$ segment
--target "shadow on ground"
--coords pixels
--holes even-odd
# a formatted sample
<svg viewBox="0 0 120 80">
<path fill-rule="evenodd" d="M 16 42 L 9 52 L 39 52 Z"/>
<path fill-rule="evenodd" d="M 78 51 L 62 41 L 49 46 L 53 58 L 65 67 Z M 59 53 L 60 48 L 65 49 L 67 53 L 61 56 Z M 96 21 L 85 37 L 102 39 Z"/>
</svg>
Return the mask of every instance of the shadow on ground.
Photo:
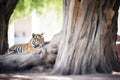
<svg viewBox="0 0 120 80">
<path fill-rule="evenodd" d="M 84 75 L 65 75 L 67 76 L 61 75 L 49 75 L 49 72 L 38 72 L 40 73 L 36 72 L 38 73 L 18 73 L 4 74 L 0 74 L 0 80 L 2 79 L 3 80 L 120 80 L 120 73 L 113 72 L 115 73 L 112 74 L 98 74 Z"/>
</svg>

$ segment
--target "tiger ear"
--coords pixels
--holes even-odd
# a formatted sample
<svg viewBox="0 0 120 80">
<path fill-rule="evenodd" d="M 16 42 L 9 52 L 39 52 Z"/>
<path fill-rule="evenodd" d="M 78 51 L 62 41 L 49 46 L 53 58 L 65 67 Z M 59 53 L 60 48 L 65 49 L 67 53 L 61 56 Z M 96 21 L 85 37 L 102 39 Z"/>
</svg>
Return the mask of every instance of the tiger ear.
<svg viewBox="0 0 120 80">
<path fill-rule="evenodd" d="M 32 33 L 32 37 L 36 36 L 34 35 L 36 34 Z"/>
<path fill-rule="evenodd" d="M 44 33 L 41 33 L 41 35 L 44 35 Z"/>
</svg>

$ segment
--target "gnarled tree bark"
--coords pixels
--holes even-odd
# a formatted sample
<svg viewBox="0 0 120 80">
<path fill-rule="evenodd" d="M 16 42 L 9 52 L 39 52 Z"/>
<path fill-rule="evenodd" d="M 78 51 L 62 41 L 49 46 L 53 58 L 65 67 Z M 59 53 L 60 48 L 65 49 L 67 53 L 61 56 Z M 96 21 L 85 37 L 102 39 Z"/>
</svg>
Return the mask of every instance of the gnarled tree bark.
<svg viewBox="0 0 120 80">
<path fill-rule="evenodd" d="M 57 57 L 54 68 L 51 74 L 80 74 L 99 73 L 111 73 L 114 66 L 113 65 L 114 62 L 116 58 L 115 56 L 116 48 L 116 41 L 117 25 L 118 7 L 119 9 L 120 1 L 118 0 L 64 0 L 64 17 L 63 31 L 59 48 Z"/>
</svg>

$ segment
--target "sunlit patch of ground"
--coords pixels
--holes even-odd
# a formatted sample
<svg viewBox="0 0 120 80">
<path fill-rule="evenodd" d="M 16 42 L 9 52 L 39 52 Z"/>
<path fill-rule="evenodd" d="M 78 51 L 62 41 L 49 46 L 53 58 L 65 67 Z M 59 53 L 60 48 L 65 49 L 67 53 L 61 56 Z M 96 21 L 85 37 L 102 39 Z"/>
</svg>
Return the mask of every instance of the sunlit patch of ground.
<svg viewBox="0 0 120 80">
<path fill-rule="evenodd" d="M 120 75 L 120 72 L 114 72 L 111 74 L 116 75 Z"/>
</svg>

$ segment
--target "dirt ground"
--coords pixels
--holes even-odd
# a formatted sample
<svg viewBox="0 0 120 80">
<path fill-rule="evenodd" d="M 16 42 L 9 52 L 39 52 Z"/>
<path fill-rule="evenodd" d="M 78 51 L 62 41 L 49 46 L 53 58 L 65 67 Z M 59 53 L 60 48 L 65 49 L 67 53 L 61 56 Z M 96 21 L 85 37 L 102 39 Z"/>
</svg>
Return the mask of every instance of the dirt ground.
<svg viewBox="0 0 120 80">
<path fill-rule="evenodd" d="M 120 73 L 114 72 L 112 73 L 114 74 L 98 74 L 84 75 L 49 75 L 49 74 L 51 70 L 43 71 L 45 70 L 38 71 L 34 69 L 34 73 L 32 70 L 30 71 L 15 73 L 6 73 L 8 74 L 2 73 L 0 75 L 0 80 L 120 80 Z"/>
</svg>

